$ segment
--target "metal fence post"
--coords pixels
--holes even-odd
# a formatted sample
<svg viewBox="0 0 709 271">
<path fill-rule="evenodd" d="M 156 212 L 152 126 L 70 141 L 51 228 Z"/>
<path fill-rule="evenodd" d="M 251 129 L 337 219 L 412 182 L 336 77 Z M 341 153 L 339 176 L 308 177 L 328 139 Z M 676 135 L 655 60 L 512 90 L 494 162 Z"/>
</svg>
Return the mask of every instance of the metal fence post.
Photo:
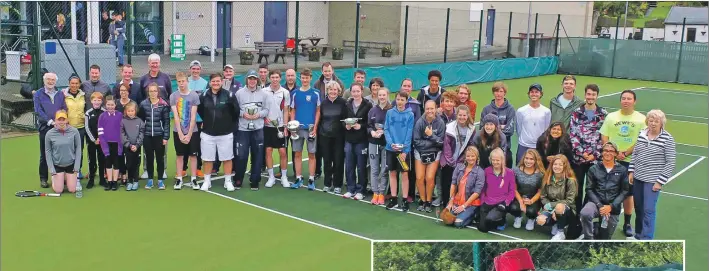
<svg viewBox="0 0 709 271">
<path fill-rule="evenodd" d="M 560 14 L 557 15 L 556 31 L 556 35 L 554 51 L 557 56 L 559 55 L 558 47 L 559 43 L 560 21 Z"/>
<path fill-rule="evenodd" d="M 450 8 L 447 8 L 446 26 L 445 33 L 444 53 L 444 63 L 448 62 L 447 61 L 448 42 L 449 31 L 450 13 Z"/>
<path fill-rule="evenodd" d="M 32 55 L 33 59 L 32 64 L 33 76 L 32 81 L 33 89 L 36 90 L 40 88 L 43 84 L 41 73 L 41 64 L 40 60 L 41 48 L 41 27 L 40 6 L 39 2 L 35 2 L 35 9 L 36 11 L 34 23 L 35 24 L 34 29 L 33 41 L 35 49 L 34 55 Z"/>
<path fill-rule="evenodd" d="M 534 36 L 530 37 L 530 42 L 529 49 L 530 47 L 529 57 L 535 57 L 536 45 L 537 41 L 536 34 L 537 36 L 538 20 L 538 13 L 535 13 L 535 22 L 533 35 Z"/>
<path fill-rule="evenodd" d="M 295 12 L 295 29 L 294 36 L 295 40 L 294 51 L 294 70 L 298 71 L 298 63 L 299 55 L 298 51 L 299 47 L 299 11 L 300 7 L 299 5 L 299 1 L 296 1 Z"/>
<path fill-rule="evenodd" d="M 480 247 L 480 243 L 478 242 L 473 242 L 473 248 L 472 246 L 473 252 L 473 265 L 474 271 L 480 271 L 482 270 L 480 264 L 481 266 L 481 262 L 480 253 L 481 255 Z"/>
<path fill-rule="evenodd" d="M 222 10 L 222 19 L 223 29 L 222 34 L 223 38 L 222 41 L 223 53 L 222 60 L 223 62 L 222 67 L 226 66 L 227 64 L 227 37 L 229 37 L 227 34 L 227 27 L 228 29 L 227 21 L 226 6 L 226 2 L 221 2 L 223 3 Z"/>
<path fill-rule="evenodd" d="M 510 12 L 510 16 L 508 26 L 508 31 L 507 48 L 507 55 L 508 57 L 512 54 L 510 54 L 511 40 L 511 30 L 512 20 L 513 12 Z"/>
<path fill-rule="evenodd" d="M 478 40 L 478 46 L 477 61 L 479 61 L 480 60 L 482 43 L 481 38 L 482 40 L 483 19 L 483 10 L 481 10 L 480 13 L 479 31 Z"/>
<path fill-rule="evenodd" d="M 685 37 L 686 18 L 687 17 L 683 18 L 682 30 L 680 40 L 680 46 L 678 62 L 676 76 L 675 82 L 679 82 L 680 71 L 681 67 L 682 57 L 684 41 Z"/>
<path fill-rule="evenodd" d="M 617 45 L 618 35 L 618 28 L 620 20 L 620 17 L 617 17 L 616 30 L 614 43 L 613 50 L 611 73 L 611 78 L 614 77 L 615 60 L 616 54 Z"/>
<path fill-rule="evenodd" d="M 126 56 L 127 54 L 127 62 L 128 64 L 132 64 L 133 47 L 134 28 L 133 23 L 133 2 L 129 2 L 128 5 L 127 12 L 126 25 L 128 28 L 127 30 L 128 34 L 127 47 L 128 45 Z"/>
<path fill-rule="evenodd" d="M 403 55 L 403 61 L 402 65 L 406 65 L 407 45 L 408 26 L 409 10 L 409 5 L 406 5 L 405 10 L 405 16 L 404 35 Z"/>
<path fill-rule="evenodd" d="M 359 37 L 360 17 L 360 7 L 361 5 L 359 1 L 356 4 L 356 22 L 355 41 L 354 64 L 354 68 L 358 68 L 358 64 L 359 46 Z"/>
</svg>

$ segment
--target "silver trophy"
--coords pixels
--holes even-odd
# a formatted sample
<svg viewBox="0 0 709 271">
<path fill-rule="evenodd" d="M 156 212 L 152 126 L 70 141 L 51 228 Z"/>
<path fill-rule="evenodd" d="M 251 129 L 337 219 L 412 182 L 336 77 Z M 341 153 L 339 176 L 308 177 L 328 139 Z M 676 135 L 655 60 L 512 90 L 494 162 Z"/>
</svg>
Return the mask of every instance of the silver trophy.
<svg viewBox="0 0 709 271">
<path fill-rule="evenodd" d="M 280 126 L 279 125 L 279 121 L 277 120 L 270 120 L 270 124 L 276 128 L 278 131 L 278 135 L 277 133 L 278 138 L 284 138 L 284 134 Z"/>
<path fill-rule="evenodd" d="M 345 124 L 349 125 L 353 125 L 357 123 L 360 118 L 348 118 L 343 120 L 342 120 Z"/>
<path fill-rule="evenodd" d="M 246 109 L 248 114 L 250 115 L 254 115 L 258 112 L 258 108 L 254 106 L 248 106 Z M 247 125 L 247 129 L 250 130 L 255 130 L 255 123 L 252 121 L 254 120 L 249 120 L 249 122 Z"/>
<path fill-rule="evenodd" d="M 311 141 L 315 140 L 315 135 L 313 135 L 314 128 L 315 126 L 314 124 L 310 124 L 308 128 L 308 133 L 309 137 L 308 140 Z"/>
<path fill-rule="evenodd" d="M 298 140 L 300 137 L 298 133 L 299 129 L 300 129 L 300 125 L 299 121 L 295 120 L 291 121 L 289 121 L 286 126 L 286 127 L 290 133 L 290 136 L 292 140 Z"/>
<path fill-rule="evenodd" d="M 375 123 L 375 127 L 376 131 L 379 135 L 381 135 L 385 132 L 383 130 L 384 128 L 384 124 L 380 123 Z"/>
</svg>

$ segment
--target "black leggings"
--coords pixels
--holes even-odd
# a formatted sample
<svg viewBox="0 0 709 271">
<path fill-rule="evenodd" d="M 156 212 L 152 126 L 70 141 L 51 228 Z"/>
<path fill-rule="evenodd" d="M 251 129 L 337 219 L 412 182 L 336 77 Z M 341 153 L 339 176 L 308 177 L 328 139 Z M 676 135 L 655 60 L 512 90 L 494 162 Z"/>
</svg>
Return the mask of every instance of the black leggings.
<svg viewBox="0 0 709 271">
<path fill-rule="evenodd" d="M 527 206 L 525 214 L 527 218 L 531 219 L 535 219 L 537 216 L 539 209 L 540 211 L 541 204 L 539 200 L 528 206 Z M 509 213 L 513 215 L 515 217 L 521 217 L 522 215 L 522 210 L 521 210 L 519 202 L 515 199 L 511 204 L 509 207 Z"/>
<path fill-rule="evenodd" d="M 165 165 L 165 145 L 162 144 L 163 136 L 146 136 L 144 140 L 144 144 L 146 157 L 146 170 L 148 174 L 148 179 L 154 180 L 154 167 L 155 157 L 158 157 L 157 162 L 157 175 L 160 179 L 164 175 Z"/>
<path fill-rule="evenodd" d="M 341 188 L 343 184 L 344 166 L 344 137 L 330 137 L 321 135 L 318 139 L 318 143 L 319 149 L 318 153 L 322 153 L 323 158 L 324 184 L 327 187 Z"/>
<path fill-rule="evenodd" d="M 118 144 L 120 143 L 112 142 L 107 142 L 109 149 L 109 154 L 105 159 L 105 168 L 108 169 L 118 170 L 122 167 L 123 167 L 122 159 L 122 155 L 118 155 Z"/>
<path fill-rule="evenodd" d="M 506 222 L 505 217 L 506 219 L 507 210 L 509 207 L 504 210 L 497 209 L 497 205 L 493 206 L 482 203 L 480 210 L 480 222 L 478 226 L 479 231 L 486 233 L 490 230 L 502 225 Z"/>
<path fill-rule="evenodd" d="M 128 177 L 128 181 L 133 182 L 138 181 L 138 173 L 140 165 L 141 157 L 140 159 L 141 149 L 139 146 L 135 152 L 131 151 L 130 148 L 124 150 L 124 154 L 126 158 L 126 166 L 125 166 Z"/>
<path fill-rule="evenodd" d="M 96 176 L 97 168 L 98 170 L 99 179 L 105 181 L 105 158 L 102 150 L 100 145 L 96 145 L 93 141 L 87 140 L 87 150 L 89 170 L 88 174 L 89 180 L 94 180 Z"/>
<path fill-rule="evenodd" d="M 441 167 L 440 183 L 441 189 L 440 193 L 441 199 L 441 206 L 446 206 L 450 200 L 450 192 L 453 175 L 454 167 L 450 166 L 451 165 L 448 165 Z"/>
</svg>

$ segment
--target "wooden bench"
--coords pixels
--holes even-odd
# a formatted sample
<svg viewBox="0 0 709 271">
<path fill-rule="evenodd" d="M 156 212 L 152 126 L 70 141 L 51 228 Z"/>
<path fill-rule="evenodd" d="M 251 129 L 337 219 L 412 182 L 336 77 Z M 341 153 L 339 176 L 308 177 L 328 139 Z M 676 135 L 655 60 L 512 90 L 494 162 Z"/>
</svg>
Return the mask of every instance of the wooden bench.
<svg viewBox="0 0 709 271">
<path fill-rule="evenodd" d="M 371 49 L 382 49 L 388 46 L 391 47 L 393 43 L 389 42 L 388 42 L 366 41 L 359 41 L 359 47 L 361 47 Z M 355 41 L 353 40 L 343 40 L 343 47 L 352 48 L 356 47 L 355 46 Z"/>
<path fill-rule="evenodd" d="M 285 64 L 285 58 L 287 51 L 286 47 L 284 42 L 275 41 L 277 42 L 254 42 L 255 48 L 258 52 L 259 57 L 257 62 L 260 63 L 262 62 L 262 58 L 265 57 L 266 61 L 266 64 L 270 64 L 269 63 L 268 59 L 271 54 L 275 54 L 274 62 L 278 63 L 277 62 L 279 57 L 282 59 L 282 63 Z"/>
</svg>

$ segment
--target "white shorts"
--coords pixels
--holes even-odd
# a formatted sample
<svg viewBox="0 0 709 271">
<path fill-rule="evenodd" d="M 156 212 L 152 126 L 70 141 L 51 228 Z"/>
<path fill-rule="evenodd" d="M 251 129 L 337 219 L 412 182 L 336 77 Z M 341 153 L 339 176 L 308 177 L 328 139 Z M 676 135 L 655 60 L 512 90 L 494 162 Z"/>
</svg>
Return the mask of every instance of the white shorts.
<svg viewBox="0 0 709 271">
<path fill-rule="evenodd" d="M 214 162 L 218 150 L 218 152 L 220 161 L 228 161 L 234 159 L 233 152 L 233 134 L 229 134 L 220 136 L 212 136 L 203 132 L 200 134 L 201 144 L 201 160 L 209 162 Z"/>
</svg>

